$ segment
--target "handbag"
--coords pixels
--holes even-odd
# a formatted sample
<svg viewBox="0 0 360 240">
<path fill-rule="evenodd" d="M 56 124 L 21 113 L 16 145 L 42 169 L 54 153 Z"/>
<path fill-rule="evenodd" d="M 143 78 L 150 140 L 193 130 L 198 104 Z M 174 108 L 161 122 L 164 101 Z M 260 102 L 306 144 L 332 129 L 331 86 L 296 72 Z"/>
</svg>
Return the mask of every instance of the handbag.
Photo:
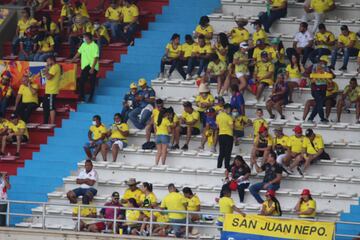
<svg viewBox="0 0 360 240">
<path fill-rule="evenodd" d="M 229 184 L 229 189 L 232 191 L 236 191 L 238 187 L 238 184 L 236 180 L 231 180 Z"/>
<path fill-rule="evenodd" d="M 329 154 L 325 152 L 325 148 L 323 152 L 319 157 L 319 159 L 328 160 L 330 160 L 331 159 Z M 312 141 L 310 139 L 310 142 L 315 151 L 318 152 L 318 151 L 315 147 Z"/>
</svg>

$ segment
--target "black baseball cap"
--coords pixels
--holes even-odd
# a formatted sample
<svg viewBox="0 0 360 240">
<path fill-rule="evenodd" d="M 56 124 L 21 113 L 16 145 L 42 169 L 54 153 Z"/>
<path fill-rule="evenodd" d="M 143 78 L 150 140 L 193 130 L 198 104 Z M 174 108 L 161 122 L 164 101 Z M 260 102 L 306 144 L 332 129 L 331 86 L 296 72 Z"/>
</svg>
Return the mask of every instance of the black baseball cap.
<svg viewBox="0 0 360 240">
<path fill-rule="evenodd" d="M 309 128 L 309 129 L 306 130 L 305 135 L 307 137 L 309 137 L 313 135 L 314 133 L 314 131 L 313 130 Z"/>
<path fill-rule="evenodd" d="M 113 192 L 112 195 L 113 198 L 120 198 L 120 194 L 117 192 Z"/>
</svg>

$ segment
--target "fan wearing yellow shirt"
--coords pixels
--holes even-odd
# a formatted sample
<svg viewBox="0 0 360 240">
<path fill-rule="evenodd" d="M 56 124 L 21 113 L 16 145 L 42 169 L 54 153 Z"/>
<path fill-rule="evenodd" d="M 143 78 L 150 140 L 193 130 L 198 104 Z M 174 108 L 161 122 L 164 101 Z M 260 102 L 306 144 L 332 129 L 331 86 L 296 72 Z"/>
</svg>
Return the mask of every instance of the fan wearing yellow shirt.
<svg viewBox="0 0 360 240">
<path fill-rule="evenodd" d="M 187 201 L 187 211 L 192 212 L 199 212 L 201 211 L 200 207 L 201 203 L 199 197 L 195 194 L 193 193 L 192 189 L 188 187 L 184 187 L 182 191 Z M 200 220 L 201 216 L 199 214 L 191 213 L 189 214 L 190 220 L 190 222 L 193 223 Z M 191 229 L 188 230 L 191 232 Z"/>
<path fill-rule="evenodd" d="M 257 108 L 259 109 L 256 109 L 256 117 L 253 121 L 253 132 L 254 138 L 259 134 L 259 130 L 261 126 L 268 127 L 268 124 L 266 120 L 265 120 L 263 116 L 264 116 L 263 110 L 261 108 Z"/>
<path fill-rule="evenodd" d="M 145 131 L 146 143 L 148 143 L 150 142 L 151 134 L 154 133 L 155 133 L 155 125 L 157 122 L 159 114 L 162 109 L 164 109 L 164 102 L 161 98 L 155 100 L 155 107 L 152 111 L 150 119 L 147 124 L 145 128 Z"/>
<path fill-rule="evenodd" d="M 183 103 L 183 107 L 184 111 L 182 112 L 181 121 L 182 126 L 180 132 L 181 135 L 186 135 L 186 141 L 182 148 L 180 149 L 187 151 L 188 149 L 188 145 L 190 142 L 192 134 L 193 135 L 199 135 L 200 133 L 200 128 L 201 124 L 200 119 L 200 113 L 197 111 L 193 109 L 191 102 L 188 102 L 188 101 Z"/>
<path fill-rule="evenodd" d="M 66 23 L 70 24 L 72 19 L 74 15 L 74 10 L 72 6 L 71 5 L 70 0 L 63 0 L 62 3 L 62 7 L 61 9 L 59 21 L 60 29 L 62 32 L 64 29 L 64 23 Z"/>
<path fill-rule="evenodd" d="M 325 24 L 321 23 L 320 22 L 318 29 L 319 29 L 314 38 L 315 50 L 311 53 L 309 57 L 313 64 L 318 63 L 321 56 L 326 55 L 330 55 L 332 50 L 336 43 L 336 41 L 335 37 L 333 33 L 327 30 Z"/>
<path fill-rule="evenodd" d="M 74 22 L 69 29 L 69 36 L 70 54 L 70 58 L 71 58 L 76 54 L 76 50 L 78 46 L 82 41 L 84 27 L 86 22 L 87 22 L 87 19 L 79 15 L 76 15 L 74 19 Z"/>
<path fill-rule="evenodd" d="M 256 162 L 257 158 L 262 157 L 263 157 L 263 162 L 266 160 L 268 155 L 272 148 L 273 144 L 273 139 L 269 133 L 268 132 L 268 128 L 263 125 L 259 128 L 259 130 L 258 134 L 254 139 L 254 143 L 251 152 L 251 169 L 252 167 L 254 162 Z"/>
<path fill-rule="evenodd" d="M 275 69 L 274 76 L 275 80 L 280 72 L 284 72 L 283 71 L 286 66 L 285 61 L 285 49 L 283 43 L 278 36 L 277 38 L 273 38 L 270 43 L 270 48 L 273 50 L 270 50 L 270 54 L 273 52 L 274 57 L 272 57 L 272 61 L 274 64 Z"/>
<path fill-rule="evenodd" d="M 289 90 L 289 102 L 291 103 L 293 102 L 292 98 L 294 89 L 299 87 L 301 84 L 302 76 L 305 71 L 304 67 L 300 64 L 300 57 L 295 54 L 291 56 L 290 62 L 286 67 L 285 69 L 286 73 L 286 81 L 288 82 Z"/>
<path fill-rule="evenodd" d="M 313 199 L 312 197 L 309 189 L 303 189 L 301 196 L 295 207 L 296 214 L 301 218 L 315 218 L 316 216 L 316 203 Z"/>
<path fill-rule="evenodd" d="M 244 131 L 245 127 L 251 125 L 252 122 L 251 121 L 245 114 L 240 115 L 237 109 L 233 109 L 232 111 L 232 115 L 234 119 L 234 128 L 235 146 L 241 145 L 240 144 L 240 138 L 244 137 Z"/>
<path fill-rule="evenodd" d="M 120 39 L 129 45 L 133 42 L 133 38 L 137 30 L 138 25 L 139 11 L 139 10 L 135 3 L 135 0 L 124 0 L 124 5 L 122 8 L 123 23 L 121 24 L 120 25 L 118 33 Z"/>
<path fill-rule="evenodd" d="M 235 27 L 226 35 L 228 36 L 230 40 L 229 51 L 228 58 L 229 56 L 229 63 L 232 63 L 234 54 L 239 50 L 239 45 L 244 42 L 248 42 L 249 38 L 250 38 L 250 34 L 249 31 L 244 27 L 248 24 L 248 20 L 243 18 L 240 18 L 235 20 L 237 27 Z"/>
<path fill-rule="evenodd" d="M 200 114 L 200 119 L 202 123 L 203 126 L 205 126 L 206 120 L 205 113 L 209 108 L 213 106 L 215 100 L 210 91 L 209 87 L 205 84 L 201 83 L 199 87 L 199 94 L 200 95 L 196 96 L 195 101 L 197 108 L 197 110 Z"/>
<path fill-rule="evenodd" d="M 21 119 L 26 123 L 28 122 L 32 113 L 38 106 L 38 91 L 39 87 L 36 83 L 32 83 L 30 78 L 29 75 L 24 75 L 16 97 L 15 106 L 16 112 Z"/>
<path fill-rule="evenodd" d="M 141 182 L 138 181 L 137 182 L 135 178 L 130 178 L 129 180 L 125 181 L 125 184 L 129 187 L 125 190 L 122 200 L 121 198 L 121 203 L 126 204 L 128 203 L 128 200 L 132 198 L 136 200 L 137 204 L 140 205 L 141 203 L 141 197 L 143 194 L 143 193 L 139 187 L 138 189 L 137 185 Z"/>
<path fill-rule="evenodd" d="M 106 21 L 103 25 L 111 30 L 112 37 L 113 39 L 117 39 L 119 35 L 118 36 L 119 27 L 123 17 L 122 14 L 122 9 L 119 5 L 117 0 L 111 0 L 110 2 L 110 6 L 106 9 L 105 14 Z"/>
<path fill-rule="evenodd" d="M 338 70 L 342 71 L 346 71 L 349 59 L 349 57 L 353 56 L 357 56 L 359 54 L 360 46 L 360 42 L 355 32 L 350 31 L 347 25 L 342 25 L 340 29 L 341 29 L 341 33 L 338 38 L 337 45 L 332 52 L 331 59 L 331 64 L 330 68 L 334 70 L 338 53 L 342 48 L 344 54 L 343 59 L 343 64 L 341 68 Z"/>
<path fill-rule="evenodd" d="M 106 136 L 108 139 L 107 143 L 103 143 L 101 147 L 101 152 L 103 159 L 103 161 L 107 161 L 107 154 L 111 149 L 113 162 L 117 162 L 116 161 L 118 154 L 118 152 L 123 150 L 123 149 L 127 147 L 128 143 L 127 137 L 129 136 L 129 128 L 128 124 L 122 121 L 120 113 L 116 113 L 114 116 L 114 122 L 107 131 Z"/>
<path fill-rule="evenodd" d="M 283 165 L 283 159 L 286 158 L 288 150 L 289 137 L 283 133 L 283 129 L 280 127 L 278 127 L 274 129 L 274 135 L 275 135 L 273 139 L 272 149 L 277 155 L 277 156 L 276 160 L 278 164 Z"/>
<path fill-rule="evenodd" d="M 141 196 L 140 200 L 140 204 L 141 208 L 143 208 L 152 209 L 157 208 L 157 198 L 155 194 L 153 192 L 153 188 L 152 184 L 147 182 L 143 182 L 142 184 L 142 188 L 141 189 L 143 193 Z M 148 233 L 150 225 L 147 223 L 142 223 L 141 226 L 140 231 L 140 235 L 144 236 L 149 234 Z M 150 221 L 151 213 L 150 211 L 142 211 L 142 216 L 140 217 L 141 221 L 145 221 L 148 222 Z M 154 211 L 153 214 L 153 219 L 156 214 Z"/>
<path fill-rule="evenodd" d="M 220 60 L 225 63 L 228 63 L 228 57 L 229 43 L 227 35 L 225 33 L 221 32 L 222 33 L 219 33 L 217 37 L 216 42 L 213 46 L 214 49 Z"/>
<path fill-rule="evenodd" d="M 212 53 L 210 57 L 210 61 L 207 67 L 206 71 L 206 75 L 205 82 L 207 78 L 209 81 L 211 83 L 217 82 L 217 94 L 221 96 L 229 89 L 226 89 L 225 83 L 227 68 L 226 63 L 220 60 L 218 55 L 216 53 Z"/>
<path fill-rule="evenodd" d="M 189 61 L 192 56 L 193 50 L 197 44 L 194 40 L 192 36 L 193 35 L 188 34 L 186 35 L 185 36 L 185 44 L 184 42 L 181 46 L 181 55 L 179 60 L 178 61 L 178 66 L 177 70 L 184 80 L 186 79 L 186 73 L 184 70 L 184 66 L 187 66 L 189 63 Z"/>
<path fill-rule="evenodd" d="M 43 16 L 41 21 L 40 24 L 40 31 L 46 32 L 48 34 L 53 37 L 54 43 L 54 51 L 57 52 L 58 52 L 58 48 L 60 43 L 60 30 L 57 24 L 53 21 L 52 20 L 49 14 L 48 14 L 44 16 Z"/>
<path fill-rule="evenodd" d="M 1 78 L 0 87 L 0 117 L 5 117 L 6 111 L 6 107 L 7 109 L 10 100 L 13 94 L 13 89 L 10 84 L 11 82 L 11 76 L 10 72 L 5 72 Z"/>
<path fill-rule="evenodd" d="M 94 206 L 90 205 L 90 200 L 88 196 L 86 195 L 85 194 L 82 198 L 82 205 L 86 205 L 84 206 L 78 207 L 74 207 L 72 212 L 73 220 L 77 221 L 79 214 L 79 208 L 80 210 L 80 217 L 85 218 L 94 218 L 94 220 L 80 220 L 80 227 L 79 225 L 80 231 L 89 231 L 88 227 L 93 224 L 96 223 L 97 211 L 97 210 Z"/>
<path fill-rule="evenodd" d="M 208 23 L 210 23 L 210 18 L 209 20 L 208 16 L 202 16 L 199 21 L 199 23 L 195 30 L 195 38 L 199 38 L 202 34 L 205 38 L 206 43 L 210 43 L 211 38 L 212 40 L 214 30 L 212 26 Z"/>
<path fill-rule="evenodd" d="M 179 118 L 174 111 L 175 110 L 171 107 L 170 107 L 167 109 L 168 113 L 168 118 L 171 124 L 172 131 L 171 138 L 171 148 L 169 149 L 174 150 L 179 149 L 180 131 L 181 131 L 180 120 Z"/>
<path fill-rule="evenodd" d="M 336 8 L 334 0 L 309 0 L 309 4 L 304 4 L 304 7 L 305 13 L 301 20 L 303 21 L 301 22 L 309 22 L 313 19 L 314 19 L 314 23 L 312 31 L 312 33 L 315 33 L 318 28 L 319 24 L 324 22 L 325 21 L 326 13 L 330 12 Z"/>
<path fill-rule="evenodd" d="M 110 42 L 110 37 L 107 28 L 103 25 L 100 24 L 99 20 L 95 20 L 94 23 L 92 33 L 93 37 L 94 35 L 94 40 L 97 44 L 99 48 L 99 54 L 101 57 L 101 51 L 103 48 L 103 46 L 108 45 Z"/>
<path fill-rule="evenodd" d="M 255 47 L 257 43 L 258 40 L 261 39 L 266 43 L 268 43 L 268 38 L 267 34 L 263 28 L 262 27 L 262 23 L 258 20 L 257 20 L 252 23 L 255 29 L 255 31 L 252 35 L 252 42 L 253 46 L 251 47 Z M 252 55 L 253 54 L 249 55 L 252 56 Z"/>
<path fill-rule="evenodd" d="M 273 23 L 282 18 L 286 17 L 287 13 L 287 0 L 266 0 L 266 4 L 270 6 L 270 8 L 269 12 L 261 12 L 259 15 L 259 21 L 263 24 L 265 32 L 269 33 L 271 27 Z"/>
<path fill-rule="evenodd" d="M 249 46 L 247 42 L 242 42 L 239 49 L 233 56 L 233 60 L 232 64 L 229 64 L 228 71 L 228 75 L 226 80 L 225 81 L 224 88 L 227 89 L 229 85 L 230 86 L 234 84 L 237 84 L 240 92 L 244 92 L 244 90 L 248 87 L 247 82 L 247 81 L 249 74 L 249 70 L 248 66 L 250 61 L 248 54 Z"/>
<path fill-rule="evenodd" d="M 341 115 L 344 108 L 344 106 L 348 112 L 348 108 L 353 107 L 357 108 L 356 109 L 356 119 L 359 124 L 360 110 L 360 87 L 357 82 L 357 79 L 353 77 L 353 78 L 350 79 L 349 84 L 345 87 L 340 99 L 338 100 L 337 107 L 337 120 L 339 123 L 341 119 Z"/>
<path fill-rule="evenodd" d="M 169 43 L 166 45 L 165 54 L 162 58 L 161 60 L 160 69 L 160 73 L 159 78 L 162 79 L 169 79 L 174 70 L 179 66 L 179 62 L 181 55 L 182 48 L 180 42 L 180 35 L 175 33 L 172 36 Z M 168 73 L 165 74 L 165 66 L 166 64 L 171 65 Z"/>
<path fill-rule="evenodd" d="M 256 83 L 257 83 L 256 98 L 258 100 L 260 99 L 263 92 L 266 87 L 271 86 L 273 85 L 274 79 L 274 64 L 270 61 L 269 60 L 269 56 L 267 52 L 263 51 L 261 54 L 261 61 L 256 63 L 255 68 L 254 74 Z"/>
<path fill-rule="evenodd" d="M 104 124 L 102 124 L 100 115 L 94 115 L 92 119 L 92 124 L 89 129 L 88 134 L 88 139 L 89 141 L 85 143 L 84 148 L 84 150 L 87 156 L 87 158 L 91 160 L 95 160 L 97 155 L 101 149 L 102 144 L 103 144 L 106 137 L 107 131 L 107 130 Z"/>
<path fill-rule="evenodd" d="M 45 88 L 45 95 L 43 100 L 44 118 L 44 124 L 55 124 L 56 110 L 56 97 L 60 90 L 60 82 L 62 74 L 62 70 L 61 65 L 55 62 L 55 57 L 51 55 L 47 57 L 46 62 L 47 60 L 47 66 L 45 69 L 45 75 L 46 79 Z"/>
<path fill-rule="evenodd" d="M 38 38 L 37 49 L 38 47 L 37 51 L 34 56 L 34 61 L 45 62 L 48 57 L 53 55 L 54 53 L 54 49 L 55 43 L 53 37 L 47 33 L 43 32 L 39 34 Z"/>
<path fill-rule="evenodd" d="M 301 154 L 302 150 L 303 143 L 304 137 L 302 131 L 302 129 L 300 125 L 298 125 L 293 128 L 294 135 L 290 136 L 288 140 L 287 148 L 287 152 L 285 158 L 281 158 L 283 166 L 287 166 L 291 165 L 292 161 L 298 157 Z"/>
<path fill-rule="evenodd" d="M 125 214 L 127 222 L 124 223 L 122 227 L 123 229 L 123 233 L 131 235 L 138 235 L 141 225 L 140 223 L 136 223 L 136 221 L 140 221 L 141 219 L 141 211 L 139 210 L 135 210 L 133 209 L 139 208 L 139 204 L 137 202 L 134 198 L 129 198 L 131 199 L 128 199 L 127 207 L 132 208 L 134 208 L 132 209 L 126 210 Z"/>
<path fill-rule="evenodd" d="M 220 198 L 218 202 L 219 206 L 219 211 L 222 215 L 219 216 L 216 223 L 217 226 L 220 227 L 219 230 L 222 231 L 223 224 L 224 222 L 224 218 L 226 214 L 233 214 L 234 211 L 242 215 L 242 217 L 246 217 L 245 213 L 242 212 L 241 209 L 237 208 L 235 204 L 233 199 L 231 197 L 231 190 L 227 188 L 226 187 L 223 191 L 223 197 Z"/>
<path fill-rule="evenodd" d="M 210 107 L 205 113 L 205 125 L 203 129 L 202 134 L 201 144 L 199 148 L 200 152 L 204 150 L 205 144 L 207 142 L 211 152 L 215 153 L 216 152 L 216 148 L 218 135 L 218 131 L 216 123 L 216 115 L 217 113 L 214 108 Z"/>
<path fill-rule="evenodd" d="M 169 121 L 168 116 L 169 116 L 169 112 L 166 108 L 162 108 L 160 111 L 156 121 L 154 121 L 156 139 L 155 140 L 156 144 L 157 152 L 155 159 L 155 164 L 158 165 L 161 159 L 161 165 L 165 165 L 167 154 L 168 147 L 171 139 L 170 134 L 172 131 L 172 123 Z"/>
<path fill-rule="evenodd" d="M 258 39 L 260 40 L 257 40 L 255 49 L 254 50 L 252 57 L 253 58 L 255 62 L 261 62 L 261 53 L 265 51 L 266 52 L 267 52 L 269 57 L 269 61 L 270 61 L 274 60 L 274 63 L 277 59 L 276 50 L 268 45 L 267 45 L 263 39 Z"/>
<path fill-rule="evenodd" d="M 86 5 L 86 1 L 88 0 L 77 0 L 75 3 L 74 11 L 75 15 L 81 15 L 81 16 L 86 18 L 90 18 Z"/>
</svg>

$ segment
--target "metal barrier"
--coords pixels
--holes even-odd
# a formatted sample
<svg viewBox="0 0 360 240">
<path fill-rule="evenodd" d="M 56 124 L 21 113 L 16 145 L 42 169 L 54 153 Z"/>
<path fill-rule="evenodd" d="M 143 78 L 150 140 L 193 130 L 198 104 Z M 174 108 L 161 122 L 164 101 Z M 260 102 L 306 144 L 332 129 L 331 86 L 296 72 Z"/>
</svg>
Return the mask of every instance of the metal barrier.
<svg viewBox="0 0 360 240">
<path fill-rule="evenodd" d="M 22 201 L 8 200 L 0 200 L 0 204 L 6 204 L 7 208 L 6 212 L 0 212 L 0 215 L 6 215 L 6 226 L 10 227 L 10 219 L 12 216 L 23 217 L 41 217 L 42 229 L 46 230 L 46 219 L 54 218 L 65 219 L 71 219 L 76 221 L 76 230 L 74 227 L 74 230 L 80 231 L 81 221 L 84 220 L 96 220 L 96 222 L 112 222 L 113 229 L 112 230 L 114 234 L 117 234 L 117 229 L 118 223 L 149 224 L 149 236 L 151 236 L 155 225 L 159 225 L 180 226 L 185 227 L 185 238 L 189 240 L 189 228 L 195 227 L 198 228 L 215 228 L 221 231 L 223 227 L 213 224 L 209 225 L 196 223 L 191 222 L 190 216 L 193 214 L 199 215 L 214 216 L 213 220 L 220 216 L 226 217 L 224 215 L 218 212 L 203 212 L 181 211 L 171 211 L 158 209 L 140 208 L 117 207 L 111 206 L 86 205 L 78 204 L 66 204 L 43 202 Z M 149 221 L 137 221 L 122 219 L 117 219 L 118 211 L 121 210 L 133 210 L 150 212 L 150 217 Z M 114 215 L 112 219 L 102 218 L 90 218 L 81 216 L 81 208 L 90 208 L 88 207 L 99 209 L 114 209 Z M 167 213 L 180 213 L 185 215 L 185 223 L 179 223 L 163 222 L 159 223 L 153 220 L 154 212 Z M 15 213 L 11 212 L 11 207 L 17 204 L 26 205 L 40 205 L 42 208 L 42 214 L 40 215 L 35 214 Z M 78 208 L 77 216 L 65 216 L 63 215 L 59 216 L 47 214 L 47 208 L 51 206 Z M 337 237 L 356 238 L 360 237 L 357 235 L 336 234 L 336 225 L 333 239 Z M 344 224 L 359 225 L 360 229 L 360 222 L 335 221 L 335 223 Z M 287 219 L 293 219 L 304 220 L 304 218 L 274 217 L 270 218 Z M 306 221 L 326 222 L 324 220 L 314 219 L 306 219 Z"/>
</svg>

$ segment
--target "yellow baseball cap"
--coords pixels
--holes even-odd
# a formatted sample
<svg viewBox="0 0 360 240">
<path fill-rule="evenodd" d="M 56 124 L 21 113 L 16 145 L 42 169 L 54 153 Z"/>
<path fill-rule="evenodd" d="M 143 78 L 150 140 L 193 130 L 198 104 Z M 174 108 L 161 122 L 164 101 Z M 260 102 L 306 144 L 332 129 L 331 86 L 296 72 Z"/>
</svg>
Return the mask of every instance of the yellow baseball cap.
<svg viewBox="0 0 360 240">
<path fill-rule="evenodd" d="M 326 55 L 324 55 L 320 57 L 320 61 L 323 61 L 328 64 L 329 62 L 330 61 L 328 56 Z"/>
<path fill-rule="evenodd" d="M 147 83 L 147 82 L 144 78 L 140 78 L 138 81 L 138 84 L 140 87 L 146 85 Z"/>
<path fill-rule="evenodd" d="M 132 89 L 137 88 L 137 87 L 136 83 L 131 83 L 130 85 L 130 89 Z"/>
</svg>

